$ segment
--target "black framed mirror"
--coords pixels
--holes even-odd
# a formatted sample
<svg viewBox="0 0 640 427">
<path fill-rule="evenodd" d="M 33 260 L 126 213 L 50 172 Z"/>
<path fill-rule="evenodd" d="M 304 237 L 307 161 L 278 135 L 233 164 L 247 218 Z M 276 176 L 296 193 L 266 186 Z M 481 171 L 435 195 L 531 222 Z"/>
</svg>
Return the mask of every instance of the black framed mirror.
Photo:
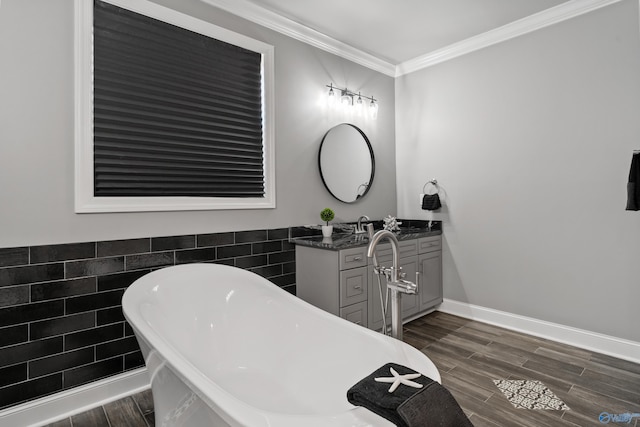
<svg viewBox="0 0 640 427">
<path fill-rule="evenodd" d="M 332 196 L 343 203 L 353 203 L 359 200 L 367 194 L 373 182 L 375 171 L 375 159 L 373 150 L 369 140 L 362 130 L 350 123 L 342 123 L 331 128 L 324 136 L 320 145 L 318 160 L 320 175 L 325 186 Z"/>
</svg>

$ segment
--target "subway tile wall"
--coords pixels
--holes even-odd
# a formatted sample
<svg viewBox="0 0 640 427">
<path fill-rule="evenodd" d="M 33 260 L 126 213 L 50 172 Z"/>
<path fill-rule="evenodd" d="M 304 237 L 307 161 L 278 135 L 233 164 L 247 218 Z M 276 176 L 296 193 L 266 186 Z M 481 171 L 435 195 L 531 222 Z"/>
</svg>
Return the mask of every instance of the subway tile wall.
<svg viewBox="0 0 640 427">
<path fill-rule="evenodd" d="M 0 248 L 0 410 L 11 406 L 143 366 L 144 361 L 132 331 L 124 319 L 121 308 L 121 298 L 126 288 L 138 278 L 154 269 L 171 265 L 198 262 L 224 263 L 255 272 L 295 295 L 295 248 L 289 241 L 289 228 L 276 229 L 91 242 L 26 247 Z"/>
</svg>

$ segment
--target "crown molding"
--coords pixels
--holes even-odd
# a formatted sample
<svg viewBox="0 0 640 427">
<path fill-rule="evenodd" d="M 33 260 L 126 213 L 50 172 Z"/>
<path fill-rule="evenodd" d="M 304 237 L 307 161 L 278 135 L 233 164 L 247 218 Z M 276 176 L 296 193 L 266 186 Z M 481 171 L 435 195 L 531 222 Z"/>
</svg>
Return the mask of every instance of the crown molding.
<svg viewBox="0 0 640 427">
<path fill-rule="evenodd" d="M 396 77 L 416 71 L 475 51 L 546 27 L 578 16 L 621 1 L 622 0 L 572 0 L 497 28 L 404 62 L 396 66 Z"/>
<path fill-rule="evenodd" d="M 200 0 L 203 2 L 295 39 L 392 77 L 399 77 L 481 49 L 543 28 L 578 16 L 621 1 L 622 0 L 572 0 L 497 28 L 401 63 L 395 65 L 273 12 L 246 0 Z"/>
<path fill-rule="evenodd" d="M 390 63 L 326 35 L 245 0 L 200 0 L 203 2 L 273 30 L 280 33 L 351 61 L 392 77 L 396 75 L 396 66 Z"/>
</svg>

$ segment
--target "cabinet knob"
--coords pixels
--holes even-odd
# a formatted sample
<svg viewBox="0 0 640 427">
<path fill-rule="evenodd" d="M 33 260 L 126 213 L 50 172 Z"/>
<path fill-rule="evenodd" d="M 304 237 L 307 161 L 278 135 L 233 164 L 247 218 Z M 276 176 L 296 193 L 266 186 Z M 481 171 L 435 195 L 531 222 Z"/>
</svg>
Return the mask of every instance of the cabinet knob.
<svg viewBox="0 0 640 427">
<path fill-rule="evenodd" d="M 363 259 L 361 256 L 355 256 L 353 259 L 353 261 L 359 261 Z"/>
<path fill-rule="evenodd" d="M 360 285 L 356 285 L 355 284 L 354 289 L 361 289 L 361 286 Z"/>
</svg>

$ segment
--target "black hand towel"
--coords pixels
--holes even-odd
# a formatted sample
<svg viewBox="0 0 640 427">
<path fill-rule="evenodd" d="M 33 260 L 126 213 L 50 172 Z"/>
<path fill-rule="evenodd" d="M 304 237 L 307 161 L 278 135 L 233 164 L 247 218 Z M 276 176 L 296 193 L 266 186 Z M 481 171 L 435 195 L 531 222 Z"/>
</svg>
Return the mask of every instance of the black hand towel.
<svg viewBox="0 0 640 427">
<path fill-rule="evenodd" d="M 439 195 L 437 193 L 432 195 L 427 194 L 423 195 L 422 204 L 422 209 L 425 210 L 436 210 L 440 208 L 441 206 Z"/>
<path fill-rule="evenodd" d="M 636 211 L 640 210 L 640 153 L 636 152 L 633 156 L 629 176 L 629 181 L 627 185 L 627 189 L 628 197 L 627 203 L 626 210 Z"/>
<path fill-rule="evenodd" d="M 350 403 L 358 406 L 362 406 L 387 419 L 400 427 L 473 427 L 473 426 L 449 391 L 438 383 L 423 375 L 413 381 L 423 385 L 420 389 L 411 387 L 401 384 L 393 393 L 389 393 L 390 383 L 375 382 L 375 377 L 391 377 L 390 368 L 394 368 L 400 375 L 416 373 L 407 367 L 393 363 L 388 363 L 360 381 L 347 391 L 347 398 Z"/>
</svg>

